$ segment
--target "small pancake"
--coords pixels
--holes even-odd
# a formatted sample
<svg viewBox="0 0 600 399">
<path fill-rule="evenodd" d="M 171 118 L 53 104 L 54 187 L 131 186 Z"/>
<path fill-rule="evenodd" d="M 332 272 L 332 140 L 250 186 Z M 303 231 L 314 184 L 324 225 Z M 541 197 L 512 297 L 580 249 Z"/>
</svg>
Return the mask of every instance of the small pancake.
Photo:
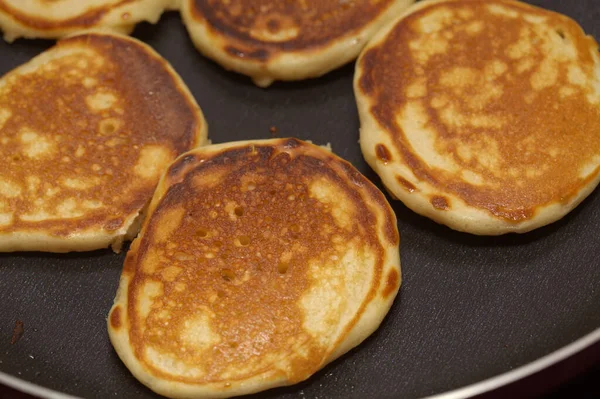
<svg viewBox="0 0 600 399">
<path fill-rule="evenodd" d="M 214 145 L 196 149 L 178 158 L 161 180 L 149 209 L 149 216 L 126 258 L 118 292 L 108 319 L 108 329 L 111 341 L 120 357 L 136 378 L 156 392 L 170 397 L 213 398 L 246 394 L 301 381 L 360 343 L 377 328 L 389 309 L 400 285 L 399 237 L 394 213 L 381 192 L 349 164 L 323 148 L 293 139 L 274 139 Z"/>
<path fill-rule="evenodd" d="M 383 30 L 368 44 L 357 63 L 354 86 L 361 122 L 361 147 L 366 160 L 379 175 L 390 192 L 414 211 L 457 230 L 482 235 L 496 235 L 512 232 L 523 233 L 558 220 L 568 213 L 593 191 L 600 179 L 600 64 L 597 43 L 583 32 L 578 24 L 565 16 L 519 2 L 506 0 L 444 0 L 421 2 Z"/>
<path fill-rule="evenodd" d="M 293 2 L 276 0 L 233 0 L 226 2 L 215 0 L 182 0 L 181 7 L 182 16 L 192 40 L 200 52 L 219 63 L 226 69 L 250 76 L 258 86 L 266 87 L 276 80 L 298 80 L 320 76 L 347 63 L 357 57 L 361 49 L 377 30 L 411 4 L 415 0 L 382 0 L 375 2 L 367 0 L 339 1 L 306 0 Z"/>
<path fill-rule="evenodd" d="M 178 6 L 179 0 L 0 0 L 0 28 L 4 33 L 4 39 L 9 42 L 21 37 L 30 38 L 44 38 L 49 39 L 60 38 L 82 30 L 95 29 L 107 29 L 120 33 L 129 34 L 139 22 L 146 21 L 152 23 L 156 23 L 165 9 L 172 9 Z"/>
<path fill-rule="evenodd" d="M 178 155 L 206 141 L 206 124 L 200 110 L 185 85 L 170 65 L 148 46 L 134 39 L 115 34 L 101 33 L 88 33 L 62 40 L 55 46 L 0 79 L 0 251 L 6 252 L 23 250 L 56 252 L 81 251 L 104 248 L 111 244 L 118 251 L 123 239 L 133 237 L 140 227 L 135 222 L 151 198 L 161 175 Z"/>
</svg>

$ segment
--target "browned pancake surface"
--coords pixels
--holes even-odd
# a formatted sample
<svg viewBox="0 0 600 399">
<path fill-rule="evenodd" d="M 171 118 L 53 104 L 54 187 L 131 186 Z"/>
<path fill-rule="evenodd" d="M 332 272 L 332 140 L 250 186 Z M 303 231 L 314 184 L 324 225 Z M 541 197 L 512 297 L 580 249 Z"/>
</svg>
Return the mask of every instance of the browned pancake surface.
<svg viewBox="0 0 600 399">
<path fill-rule="evenodd" d="M 52 52 L 65 52 L 64 56 L 49 61 L 31 73 L 11 74 L 4 78 L 0 91 L 0 232 L 37 231 L 62 236 L 90 229 L 118 230 L 129 216 L 140 211 L 150 198 L 163 168 L 180 153 L 195 146 L 201 129 L 198 109 L 183 92 L 169 71 L 165 70 L 166 62 L 131 40 L 110 35 L 87 34 L 60 41 Z"/>
<path fill-rule="evenodd" d="M 214 0 L 191 0 L 191 14 L 197 21 L 206 21 L 213 31 L 232 43 L 224 49 L 231 55 L 248 59 L 266 60 L 282 52 L 297 51 L 326 46 L 335 40 L 359 30 L 379 16 L 395 1 L 387 0 L 374 1 L 370 0 L 338 1 L 305 0 L 299 1 L 249 0 L 233 0 L 226 2 Z"/>
<path fill-rule="evenodd" d="M 392 270 L 389 276 L 381 276 L 385 246 L 399 244 L 395 218 L 381 193 L 353 168 L 333 156 L 323 157 L 323 151 L 294 140 L 280 140 L 274 145 L 261 145 L 229 148 L 207 157 L 198 151 L 179 159 L 170 169 L 165 182 L 167 189 L 125 262 L 124 275 L 131 279 L 128 291 L 129 340 L 137 358 L 153 375 L 168 380 L 199 384 L 244 380 L 261 373 L 266 381 L 282 376 L 293 382 L 303 380 L 316 371 L 363 314 L 366 306 L 380 289 L 385 296 L 397 291 L 399 283 L 398 271 Z M 317 338 L 302 326 L 306 316 L 300 306 L 301 299 L 318 279 L 331 279 L 331 290 L 335 290 L 340 257 L 352 246 L 375 255 L 374 283 L 357 312 L 334 342 L 327 341 L 338 332 L 330 330 Z M 315 184 L 338 192 L 349 216 L 346 221 L 335 214 L 336 204 L 322 202 L 309 192 Z M 187 375 L 167 373 L 153 365 L 157 358 L 178 359 L 170 367 L 184 369 Z M 378 215 L 365 205 L 365 199 L 384 210 L 386 236 L 378 238 Z M 111 312 L 112 329 L 122 328 L 121 310 L 118 306 Z M 156 297 L 150 305 L 140 305 L 139 297 Z M 339 313 L 326 323 L 338 329 Z M 283 359 L 289 365 L 285 370 L 274 367 Z M 387 281 L 386 287 L 379 287 L 380 280 Z M 147 359 L 149 353 L 155 353 L 153 361 Z"/>
<path fill-rule="evenodd" d="M 418 10 L 405 18 L 392 29 L 384 42 L 366 52 L 360 62 L 363 71 L 357 85 L 368 97 L 371 114 L 391 136 L 401 158 L 393 159 L 391 152 L 384 144 L 377 145 L 374 152 L 382 163 L 401 161 L 420 180 L 461 199 L 471 206 L 485 210 L 502 219 L 518 222 L 532 218 L 539 207 L 554 203 L 566 203 L 598 175 L 600 158 L 600 120 L 598 72 L 592 53 L 597 53 L 597 43 L 585 35 L 577 24 L 564 16 L 515 2 L 464 0 L 439 4 Z M 412 143 L 420 137 L 409 138 L 400 125 L 399 118 L 420 126 L 423 141 L 455 166 L 446 168 L 423 160 Z M 450 210 L 449 200 L 443 196 L 433 196 L 430 201 L 436 209 Z M 414 185 L 398 175 L 398 184 L 410 193 L 418 191 Z M 574 42 L 576 54 L 564 46 Z"/>
<path fill-rule="evenodd" d="M 101 19 L 117 7 L 138 2 L 141 0 L 118 0 L 103 6 L 99 6 L 89 9 L 83 14 L 60 20 L 55 20 L 47 19 L 26 13 L 13 7 L 5 0 L 0 0 L 0 10 L 8 14 L 13 18 L 24 25 L 33 28 L 43 30 L 48 30 L 64 28 L 79 28 L 83 29 L 97 26 Z M 60 4 L 63 0 L 36 0 L 41 3 L 46 3 L 49 5 Z M 130 16 L 127 12 L 121 16 L 123 24 L 129 23 Z"/>
</svg>

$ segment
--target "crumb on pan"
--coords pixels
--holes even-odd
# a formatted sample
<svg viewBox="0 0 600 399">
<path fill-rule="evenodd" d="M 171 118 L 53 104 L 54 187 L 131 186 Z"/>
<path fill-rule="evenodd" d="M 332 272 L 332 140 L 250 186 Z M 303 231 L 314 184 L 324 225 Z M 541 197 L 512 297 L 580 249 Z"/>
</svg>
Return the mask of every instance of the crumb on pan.
<svg viewBox="0 0 600 399">
<path fill-rule="evenodd" d="M 24 333 L 24 324 L 21 320 L 16 320 L 14 329 L 13 330 L 13 334 L 11 340 L 11 344 L 16 344 L 22 337 Z"/>
</svg>

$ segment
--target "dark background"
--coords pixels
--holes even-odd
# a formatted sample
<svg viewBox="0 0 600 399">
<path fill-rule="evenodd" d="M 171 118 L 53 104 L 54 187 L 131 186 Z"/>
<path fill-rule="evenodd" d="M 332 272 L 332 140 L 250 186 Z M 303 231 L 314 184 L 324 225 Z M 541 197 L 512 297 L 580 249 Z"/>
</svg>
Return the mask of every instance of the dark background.
<svg viewBox="0 0 600 399">
<path fill-rule="evenodd" d="M 404 280 L 399 297 L 379 330 L 357 348 L 298 386 L 271 390 L 260 397 L 355 398 L 415 398 L 459 388 L 517 368 L 562 347 L 600 327 L 600 195 L 596 192 L 559 222 L 528 234 L 497 237 L 476 237 L 449 230 L 411 212 L 397 201 L 393 205 L 401 234 L 401 257 Z M 101 398 L 120 396 L 155 397 L 152 393 L 136 381 L 118 359 L 107 338 L 105 319 L 114 297 L 124 256 L 105 251 L 82 254 L 61 255 L 37 254 L 0 254 L 0 371 L 69 394 Z M 363 161 L 358 144 L 358 119 L 352 89 L 353 64 L 318 79 L 296 83 L 278 83 L 266 90 L 253 86 L 249 79 L 224 71 L 195 52 L 176 13 L 167 13 L 157 26 L 142 24 L 134 35 L 150 44 L 172 63 L 193 92 L 209 123 L 209 137 L 216 143 L 234 140 L 273 137 L 268 128 L 276 125 L 279 137 L 293 136 L 320 144 L 331 142 L 334 152 L 353 163 L 363 173 L 381 187 L 379 180 Z M 539 1 L 533 2 L 574 17 L 589 32 L 600 39 L 600 4 L 595 0 Z M 11 45 L 0 43 L 0 74 L 9 71 L 50 46 L 49 42 L 20 40 Z M 568 370 L 532 383 L 537 390 L 553 389 L 563 380 L 574 381 L 582 371 L 573 366 Z M 25 332 L 18 344 L 10 344 L 16 319 L 24 322 Z M 599 360 L 597 356 L 576 364 L 588 366 Z"/>
</svg>

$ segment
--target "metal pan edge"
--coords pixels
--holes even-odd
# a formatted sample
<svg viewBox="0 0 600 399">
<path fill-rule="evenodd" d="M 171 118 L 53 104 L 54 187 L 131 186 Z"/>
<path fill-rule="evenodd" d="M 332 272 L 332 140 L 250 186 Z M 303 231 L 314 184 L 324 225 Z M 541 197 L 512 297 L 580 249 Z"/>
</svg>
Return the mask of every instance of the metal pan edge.
<svg viewBox="0 0 600 399">
<path fill-rule="evenodd" d="M 468 398 L 490 392 L 502 387 L 518 381 L 550 367 L 589 348 L 596 343 L 600 342 L 600 327 L 587 335 L 537 360 L 510 371 L 477 383 L 454 390 L 427 397 L 423 399 L 459 399 Z M 64 394 L 0 372 L 0 383 L 25 393 L 48 399 L 76 399 L 79 397 Z"/>
</svg>

